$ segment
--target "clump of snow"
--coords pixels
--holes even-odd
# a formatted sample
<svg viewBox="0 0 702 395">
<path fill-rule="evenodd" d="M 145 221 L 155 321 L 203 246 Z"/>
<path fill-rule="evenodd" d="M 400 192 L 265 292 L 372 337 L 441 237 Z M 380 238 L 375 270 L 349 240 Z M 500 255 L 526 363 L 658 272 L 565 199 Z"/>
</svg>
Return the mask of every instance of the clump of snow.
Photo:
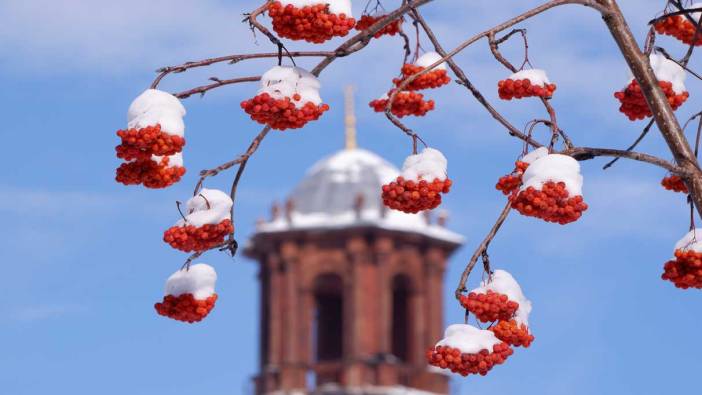
<svg viewBox="0 0 702 395">
<path fill-rule="evenodd" d="M 168 156 L 169 159 L 167 167 L 182 167 L 184 166 L 183 157 L 182 153 L 176 153 L 176 154 Z M 155 162 L 160 164 L 160 163 L 163 158 L 163 156 L 152 155 L 151 159 Z"/>
<path fill-rule="evenodd" d="M 415 65 L 420 67 L 427 68 L 438 61 L 442 60 L 442 56 L 436 52 L 431 51 L 426 53 L 421 56 L 416 60 Z M 446 70 L 447 67 L 445 62 L 442 62 L 432 70 Z"/>
<path fill-rule="evenodd" d="M 513 80 L 519 80 L 528 79 L 532 85 L 544 86 L 550 83 L 545 71 L 541 69 L 529 69 L 519 71 L 511 75 L 508 79 Z"/>
<path fill-rule="evenodd" d="M 471 293 L 484 294 L 489 290 L 498 293 L 506 295 L 511 300 L 518 303 L 519 307 L 515 315 L 515 319 L 518 324 L 523 324 L 528 325 L 528 318 L 532 308 L 532 304 L 524 295 L 520 286 L 509 272 L 502 270 L 495 270 L 488 280 L 481 282 L 481 286 L 470 291 Z"/>
<path fill-rule="evenodd" d="M 525 163 L 529 163 L 530 164 L 536 160 L 549 154 L 549 152 L 548 148 L 544 147 L 540 147 L 525 155 L 520 161 Z"/>
<path fill-rule="evenodd" d="M 478 353 L 485 348 L 492 353 L 493 346 L 502 342 L 490 330 L 483 330 L 467 324 L 454 324 L 447 327 L 445 331 L 444 338 L 437 343 L 436 346 L 446 346 L 458 349 L 463 353 L 470 354 Z"/>
<path fill-rule="evenodd" d="M 447 177 L 447 158 L 439 151 L 432 148 L 425 148 L 421 153 L 408 156 L 403 165 L 401 176 L 407 180 L 416 180 L 423 179 L 431 183 L 434 179 L 445 180 Z"/>
<path fill-rule="evenodd" d="M 675 250 L 702 252 L 702 229 L 698 228 L 689 232 L 681 239 L 675 244 Z"/>
<path fill-rule="evenodd" d="M 311 102 L 316 105 L 320 105 L 322 102 L 319 92 L 321 85 L 315 76 L 302 68 L 289 66 L 275 66 L 262 75 L 261 80 L 261 87 L 257 93 L 266 93 L 276 99 L 288 98 L 294 103 L 297 108 L 303 107 L 307 102 Z M 297 100 L 293 98 L 294 94 L 299 94 L 301 99 Z"/>
<path fill-rule="evenodd" d="M 350 0 L 277 0 L 283 5 L 292 5 L 297 8 L 302 8 L 306 6 L 311 6 L 321 4 L 327 4 L 329 7 L 329 12 L 337 15 L 344 14 L 348 17 L 352 17 L 352 9 Z"/>
<path fill-rule="evenodd" d="M 191 198 L 186 202 L 187 215 L 176 223 L 176 226 L 192 225 L 198 227 L 209 224 L 217 224 L 229 218 L 233 202 L 229 195 L 220 190 L 203 188 L 198 195 Z"/>
<path fill-rule="evenodd" d="M 154 89 L 147 89 L 132 102 L 128 110 L 127 119 L 129 128 L 140 129 L 149 126 L 160 124 L 162 132 L 183 137 L 185 127 L 183 120 L 186 111 L 179 99 L 168 93 Z"/>
<path fill-rule="evenodd" d="M 526 170 L 522 176 L 523 184 L 520 190 L 524 190 L 530 187 L 540 190 L 544 183 L 551 181 L 556 182 L 564 182 L 571 197 L 582 194 L 583 177 L 580 173 L 580 166 L 578 162 L 570 156 L 558 154 L 550 154 L 541 157 L 533 161 Z"/>
<path fill-rule="evenodd" d="M 684 82 L 686 78 L 686 72 L 681 66 L 660 54 L 651 53 L 650 58 L 650 63 L 656 77 L 660 81 L 665 81 L 670 82 L 675 93 L 680 94 L 687 91 Z"/>
<path fill-rule="evenodd" d="M 165 295 L 172 295 L 176 297 L 185 294 L 193 294 L 194 298 L 198 300 L 206 299 L 215 293 L 215 285 L 217 278 L 217 274 L 213 267 L 203 263 L 192 265 L 188 268 L 184 268 L 174 273 L 168 278 L 165 288 Z"/>
</svg>

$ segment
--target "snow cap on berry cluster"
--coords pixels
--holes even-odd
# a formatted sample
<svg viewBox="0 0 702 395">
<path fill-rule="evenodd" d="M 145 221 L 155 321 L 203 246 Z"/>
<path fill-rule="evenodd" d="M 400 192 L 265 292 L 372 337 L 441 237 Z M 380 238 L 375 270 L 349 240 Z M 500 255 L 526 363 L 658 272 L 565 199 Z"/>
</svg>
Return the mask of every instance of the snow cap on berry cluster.
<svg viewBox="0 0 702 395">
<path fill-rule="evenodd" d="M 474 354 L 478 353 L 485 348 L 492 353 L 493 346 L 502 342 L 491 331 L 479 329 L 471 325 L 463 324 L 454 324 L 447 327 L 444 334 L 444 338 L 437 343 L 436 346 L 446 346 L 460 350 L 461 353 Z"/>
<path fill-rule="evenodd" d="M 403 165 L 401 176 L 407 180 L 418 180 L 422 179 L 428 182 L 433 182 L 434 178 L 443 181 L 447 178 L 447 159 L 441 152 L 435 149 L 426 147 L 421 153 L 408 156 Z"/>
<path fill-rule="evenodd" d="M 159 124 L 162 132 L 183 137 L 185 126 L 183 121 L 186 111 L 179 99 L 168 93 L 154 89 L 147 89 L 132 102 L 128 110 L 127 119 L 129 128 L 138 129 Z"/>
<path fill-rule="evenodd" d="M 519 71 L 511 75 L 508 79 L 513 80 L 522 80 L 526 79 L 530 81 L 532 85 L 544 86 L 550 83 L 545 71 L 541 69 L 530 69 Z"/>
<path fill-rule="evenodd" d="M 523 156 L 520 160 L 522 162 L 530 164 L 536 160 L 549 154 L 548 148 L 544 147 L 540 147 Z"/>
<path fill-rule="evenodd" d="M 541 157 L 533 161 L 525 171 L 522 178 L 523 184 L 520 190 L 526 190 L 529 186 L 541 191 L 543 184 L 550 181 L 555 182 L 564 182 L 571 197 L 575 196 L 582 195 L 582 190 L 583 178 L 580 172 L 580 166 L 578 162 L 570 156 L 558 154 L 550 154 Z"/>
<path fill-rule="evenodd" d="M 686 72 L 681 66 L 662 55 L 653 53 L 650 56 L 650 63 L 656 77 L 659 81 L 666 81 L 672 83 L 672 88 L 677 95 L 687 91 L 684 82 L 686 78 Z"/>
<path fill-rule="evenodd" d="M 675 246 L 675 250 L 689 251 L 693 251 L 697 252 L 702 253 L 702 229 L 698 228 L 689 232 L 681 239 L 677 242 Z"/>
<path fill-rule="evenodd" d="M 302 68 L 289 66 L 275 66 L 262 75 L 261 80 L 261 87 L 258 93 L 266 93 L 275 99 L 289 98 L 297 108 L 303 107 L 307 102 L 311 102 L 315 105 L 320 105 L 322 102 L 319 92 L 321 86 L 317 78 L 312 74 Z M 295 94 L 301 95 L 299 100 L 293 99 Z"/>
<path fill-rule="evenodd" d="M 351 2 L 350 0 L 277 0 L 284 6 L 288 5 L 292 5 L 297 8 L 302 8 L 308 6 L 312 6 L 320 4 L 327 4 L 329 7 L 329 12 L 336 15 L 345 14 L 346 17 L 352 17 L 352 13 Z"/>
<path fill-rule="evenodd" d="M 427 68 L 438 61 L 439 61 L 443 58 L 436 52 L 427 52 L 421 56 L 416 60 L 415 65 L 423 68 Z M 446 70 L 446 63 L 442 62 L 431 70 Z"/>
<path fill-rule="evenodd" d="M 217 279 L 217 274 L 213 267 L 203 263 L 192 265 L 188 268 L 184 268 L 174 273 L 168 278 L 165 288 L 165 295 L 172 295 L 176 297 L 185 294 L 192 294 L 195 299 L 200 300 L 206 299 L 215 293 L 215 283 Z"/>
<path fill-rule="evenodd" d="M 518 303 L 519 307 L 515 314 L 515 319 L 518 324 L 523 324 L 528 325 L 528 317 L 532 309 L 531 303 L 524 295 L 520 286 L 510 273 L 506 271 L 497 269 L 487 280 L 481 282 L 481 286 L 470 291 L 471 293 L 484 294 L 489 290 L 498 293 L 506 295 L 510 300 Z"/>
<path fill-rule="evenodd" d="M 229 195 L 220 190 L 203 188 L 198 195 L 189 199 L 186 204 L 187 214 L 184 219 L 179 220 L 175 225 L 178 226 L 192 225 L 198 227 L 210 224 L 211 225 L 218 224 L 224 220 L 229 218 L 233 202 Z"/>
</svg>

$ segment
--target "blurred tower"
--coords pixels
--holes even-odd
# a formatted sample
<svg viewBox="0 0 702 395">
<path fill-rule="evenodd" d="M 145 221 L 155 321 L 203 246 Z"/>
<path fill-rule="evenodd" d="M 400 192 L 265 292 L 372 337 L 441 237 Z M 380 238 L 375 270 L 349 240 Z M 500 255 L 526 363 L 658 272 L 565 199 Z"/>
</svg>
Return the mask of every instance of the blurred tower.
<svg viewBox="0 0 702 395">
<path fill-rule="evenodd" d="M 357 147 L 352 92 L 346 88 L 346 149 L 316 163 L 291 194 L 285 216 L 275 209 L 272 219 L 259 223 L 245 250 L 246 254 L 260 262 L 261 302 L 260 327 L 260 371 L 256 379 L 256 394 L 376 394 L 447 394 L 448 377 L 427 366 L 424 352 L 443 336 L 443 280 L 447 259 L 463 241 L 462 237 L 437 224 L 430 224 L 428 216 L 406 214 L 392 210 L 385 210 L 379 196 L 381 186 L 398 175 L 398 170 L 379 156 Z"/>
</svg>

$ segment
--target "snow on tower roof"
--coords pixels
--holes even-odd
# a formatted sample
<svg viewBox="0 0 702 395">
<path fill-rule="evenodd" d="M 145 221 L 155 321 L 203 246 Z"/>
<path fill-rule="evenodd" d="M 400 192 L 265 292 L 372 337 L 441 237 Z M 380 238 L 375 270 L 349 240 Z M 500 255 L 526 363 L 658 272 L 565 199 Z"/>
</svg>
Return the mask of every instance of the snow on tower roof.
<svg viewBox="0 0 702 395">
<path fill-rule="evenodd" d="M 390 230 L 414 233 L 460 245 L 464 240 L 462 236 L 436 224 L 429 224 L 423 214 L 408 214 L 383 207 L 381 197 L 381 186 L 399 176 L 399 170 L 381 157 L 367 150 L 361 149 L 345 149 L 321 160 L 308 170 L 307 174 L 290 195 L 294 205 L 288 219 L 284 214 L 269 222 L 259 223 L 257 230 L 257 234 L 312 229 L 336 229 L 352 227 L 369 226 Z M 361 209 L 357 212 L 354 207 L 358 197 L 362 195 L 363 203 Z"/>
</svg>

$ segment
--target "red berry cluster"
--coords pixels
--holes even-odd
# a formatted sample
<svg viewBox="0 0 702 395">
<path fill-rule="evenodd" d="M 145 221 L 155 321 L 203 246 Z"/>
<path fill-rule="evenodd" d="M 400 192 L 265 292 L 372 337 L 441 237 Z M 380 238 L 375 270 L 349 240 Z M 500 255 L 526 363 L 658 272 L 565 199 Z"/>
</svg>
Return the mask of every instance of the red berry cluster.
<svg viewBox="0 0 702 395">
<path fill-rule="evenodd" d="M 406 180 L 399 175 L 396 180 L 382 186 L 382 197 L 384 205 L 390 208 L 408 213 L 416 213 L 423 210 L 430 210 L 438 207 L 441 202 L 441 193 L 448 193 L 452 184 L 451 180 L 447 178 L 442 181 L 437 178 L 430 182 L 423 180 L 418 181 Z"/>
<path fill-rule="evenodd" d="M 398 117 L 403 117 L 408 115 L 423 116 L 428 112 L 434 109 L 435 104 L 433 100 L 425 101 L 423 99 L 423 95 L 419 93 L 411 91 L 402 91 L 396 95 L 391 107 L 391 113 Z M 373 108 L 375 112 L 384 112 L 389 99 L 377 99 L 370 102 L 369 106 Z M 389 97 L 393 92 L 389 92 Z"/>
<path fill-rule="evenodd" d="M 483 322 L 493 322 L 499 320 L 511 320 L 520 305 L 518 303 L 509 299 L 507 295 L 495 292 L 488 289 L 486 293 L 478 293 L 472 292 L 467 295 L 462 295 L 460 299 L 461 305 L 470 312 L 474 314 L 479 321 Z"/>
<path fill-rule="evenodd" d="M 325 104 L 316 105 L 312 102 L 308 102 L 300 108 L 297 108 L 290 98 L 276 99 L 264 92 L 251 99 L 241 102 L 241 108 L 255 121 L 262 124 L 267 125 L 276 130 L 295 129 L 299 129 L 310 121 L 316 121 L 325 111 L 329 110 L 329 106 Z M 297 93 L 293 95 L 293 100 L 300 100 L 301 96 Z"/>
<path fill-rule="evenodd" d="M 342 37 L 347 35 L 350 30 L 355 26 L 355 19 L 344 14 L 333 14 L 329 12 L 327 4 L 319 4 L 298 8 L 290 4 L 284 6 L 280 1 L 274 1 L 268 7 L 268 13 L 271 18 L 274 31 L 281 37 L 288 38 L 294 40 L 303 40 L 313 43 L 322 43 L 336 36 Z"/>
<path fill-rule="evenodd" d="M 555 84 L 538 85 L 532 84 L 529 79 L 516 80 L 506 79 L 498 82 L 498 93 L 500 98 L 504 100 L 510 100 L 514 98 L 519 99 L 529 97 L 534 97 L 551 98 L 556 88 Z"/>
<path fill-rule="evenodd" d="M 373 37 L 377 39 L 384 35 L 394 36 L 401 30 L 401 26 L 403 22 L 403 18 L 398 18 L 387 25 L 383 28 L 376 32 Z M 363 31 L 385 17 L 386 16 L 379 16 L 363 15 L 360 19 L 355 25 L 355 29 L 359 31 Z"/>
<path fill-rule="evenodd" d="M 217 224 L 208 224 L 198 227 L 192 225 L 178 226 L 173 226 L 164 232 L 163 240 L 174 248 L 187 253 L 194 252 L 202 252 L 222 243 L 226 235 L 232 233 L 234 229 L 230 219 L 226 219 Z"/>
<path fill-rule="evenodd" d="M 501 191 L 505 195 L 509 195 L 516 191 L 522 184 L 522 176 L 525 171 L 529 165 L 529 163 L 519 161 L 515 162 L 515 167 L 514 171 L 510 174 L 500 177 L 496 185 L 496 189 Z"/>
<path fill-rule="evenodd" d="M 426 355 L 429 364 L 443 369 L 448 369 L 453 372 L 466 376 L 470 374 L 476 374 L 485 375 L 496 365 L 502 364 L 514 352 L 507 343 L 502 342 L 494 345 L 492 351 L 485 349 L 473 354 L 463 353 L 458 349 L 446 346 L 437 346 L 429 350 Z"/>
<path fill-rule="evenodd" d="M 161 188 L 165 188 L 179 181 L 186 171 L 185 167 L 177 166 L 168 166 L 169 161 L 169 157 L 163 157 L 159 162 L 149 159 L 139 159 L 121 164 L 116 171 L 116 181 L 125 185 L 137 185 L 142 184 L 146 187 L 156 189 Z"/>
<path fill-rule="evenodd" d="M 303 107 L 297 108 L 291 99 L 287 97 L 280 99 L 276 99 L 264 92 L 251 99 L 241 102 L 241 107 L 254 120 L 259 123 L 267 125 L 276 130 L 281 130 L 302 128 L 307 122 L 319 119 L 322 114 L 330 108 L 327 104 L 316 105 L 311 102 L 305 103 Z M 300 100 L 300 94 L 294 94 L 292 100 Z"/>
<path fill-rule="evenodd" d="M 562 225 L 576 221 L 588 207 L 584 202 L 582 196 L 578 196 L 570 197 L 568 191 L 564 182 L 556 182 L 550 181 L 545 183 L 540 191 L 532 187 L 526 189 L 521 191 L 512 198 L 512 207 L 517 210 L 520 214 L 534 217 L 542 219 L 548 222 L 558 223 Z"/>
<path fill-rule="evenodd" d="M 621 105 L 619 111 L 625 114 L 631 121 L 640 120 L 653 115 L 650 110 L 639 85 L 637 81 L 633 80 L 623 91 L 614 92 L 614 96 L 620 101 Z M 689 97 L 689 93 L 686 91 L 680 94 L 676 94 L 672 87 L 672 83 L 667 81 L 659 81 L 660 86 L 664 92 L 673 110 L 677 110 Z"/>
<path fill-rule="evenodd" d="M 185 141 L 183 137 L 169 134 L 161 130 L 161 126 L 159 124 L 138 129 L 117 130 L 117 134 L 121 139 L 121 144 L 115 147 L 117 153 L 117 157 L 128 161 L 136 159 L 150 159 L 152 155 L 163 156 L 168 156 L 182 151 Z"/>
<path fill-rule="evenodd" d="M 702 254 L 694 251 L 684 251 L 679 249 L 675 251 L 675 258 L 665 263 L 664 268 L 664 272 L 661 277 L 665 280 L 671 281 L 678 288 L 684 289 L 693 288 L 702 289 Z"/>
<path fill-rule="evenodd" d="M 416 78 L 403 89 L 409 90 L 410 91 L 437 88 L 447 84 L 452 80 L 449 77 L 446 70 L 434 69 Z M 401 70 L 403 78 L 393 78 L 393 82 L 397 87 L 406 79 L 410 76 L 426 69 L 423 67 L 411 64 L 404 64 Z"/>
<path fill-rule="evenodd" d="M 528 327 L 524 324 L 517 325 L 516 320 L 512 319 L 510 320 L 502 320 L 488 329 L 493 332 L 498 339 L 508 344 L 516 347 L 521 346 L 528 348 L 534 339 L 534 336 L 530 334 Z"/>
<path fill-rule="evenodd" d="M 664 35 L 669 35 L 674 37 L 686 44 L 690 45 L 695 40 L 695 46 L 699 46 L 702 45 L 702 35 L 698 35 L 695 39 L 696 26 L 681 15 L 674 15 L 666 18 L 655 23 L 654 27 L 657 33 Z"/>
<path fill-rule="evenodd" d="M 214 307 L 217 298 L 217 294 L 213 294 L 206 299 L 202 300 L 195 299 L 192 294 L 183 294 L 179 296 L 168 295 L 164 296 L 163 301 L 154 305 L 155 308 L 159 315 L 165 316 L 176 320 L 191 323 L 198 322 L 205 318 Z"/>
<path fill-rule="evenodd" d="M 670 175 L 662 179 L 661 184 L 666 190 L 670 190 L 675 192 L 679 192 L 687 194 L 688 193 L 688 189 L 682 178 L 676 175 Z"/>
</svg>

